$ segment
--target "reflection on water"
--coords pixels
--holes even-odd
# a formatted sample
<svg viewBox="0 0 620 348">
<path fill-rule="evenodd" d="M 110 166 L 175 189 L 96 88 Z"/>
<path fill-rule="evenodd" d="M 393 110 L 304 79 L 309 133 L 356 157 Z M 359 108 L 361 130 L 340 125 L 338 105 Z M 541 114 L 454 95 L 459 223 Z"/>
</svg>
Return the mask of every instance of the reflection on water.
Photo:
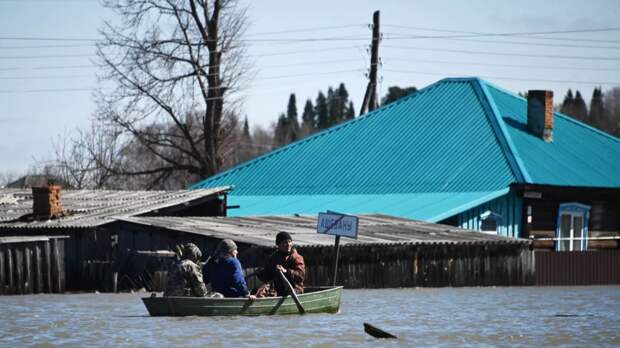
<svg viewBox="0 0 620 348">
<path fill-rule="evenodd" d="M 367 322 L 398 336 L 400 340 L 380 341 L 382 346 L 606 346 L 620 345 L 620 286 L 610 287 L 572 287 L 470 288 L 357 290 L 345 290 L 340 314 L 311 314 L 302 316 L 181 318 L 163 317 L 149 317 L 138 294 L 93 294 L 10 296 L 0 297 L 0 346 L 36 345 L 41 346 L 175 346 L 217 347 L 240 346 L 276 346 L 291 344 L 303 346 L 340 347 L 377 346 L 377 341 L 364 333 L 362 323 Z"/>
</svg>

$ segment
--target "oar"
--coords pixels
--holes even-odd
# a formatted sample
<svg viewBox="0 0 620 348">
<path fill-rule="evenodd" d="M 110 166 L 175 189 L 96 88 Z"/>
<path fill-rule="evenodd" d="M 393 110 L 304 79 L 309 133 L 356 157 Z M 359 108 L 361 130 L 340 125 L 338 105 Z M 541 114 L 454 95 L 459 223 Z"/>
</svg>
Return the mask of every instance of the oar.
<svg viewBox="0 0 620 348">
<path fill-rule="evenodd" d="M 363 323 L 364 327 L 364 331 L 368 334 L 376 338 L 397 338 L 396 336 L 389 333 L 371 325 L 367 323 Z"/>
<path fill-rule="evenodd" d="M 286 286 L 297 307 L 300 314 L 304 314 L 305 310 L 302 305 L 294 289 L 291 284 L 281 271 L 278 268 L 277 272 Z"/>
</svg>

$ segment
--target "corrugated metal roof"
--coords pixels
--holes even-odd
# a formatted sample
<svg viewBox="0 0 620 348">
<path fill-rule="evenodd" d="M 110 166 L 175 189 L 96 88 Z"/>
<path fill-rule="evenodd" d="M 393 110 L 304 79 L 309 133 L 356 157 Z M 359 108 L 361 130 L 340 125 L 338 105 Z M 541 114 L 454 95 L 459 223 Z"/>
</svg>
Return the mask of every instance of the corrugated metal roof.
<svg viewBox="0 0 620 348">
<path fill-rule="evenodd" d="M 560 113 L 554 113 L 553 143 L 546 143 L 526 130 L 527 120 L 527 100 L 486 82 L 491 97 L 496 104 L 500 119 L 504 122 L 514 145 L 516 154 L 520 158 L 524 168 L 531 178 L 531 183 L 564 186 L 607 187 L 620 187 L 620 139 L 599 131 L 589 126 Z"/>
<path fill-rule="evenodd" d="M 431 193 L 383 194 L 351 195 L 286 195 L 258 196 L 232 195 L 228 197 L 228 205 L 239 205 L 240 209 L 228 209 L 228 216 L 234 216 L 297 215 L 313 215 L 330 210 L 346 214 L 369 214 L 388 211 L 394 216 L 431 222 L 437 222 L 500 196 L 507 193 L 508 189 L 490 192 L 453 192 Z"/>
<path fill-rule="evenodd" d="M 233 184 L 234 189 L 229 196 L 229 203 L 242 205 L 240 210 L 230 212 L 237 215 L 307 213 L 330 209 L 351 213 L 380 213 L 436 221 L 436 216 L 448 217 L 446 213 L 459 214 L 458 207 L 467 208 L 472 206 L 463 200 L 469 197 L 480 205 L 480 198 L 507 189 L 511 183 L 526 183 L 594 187 L 620 187 L 620 140 L 556 113 L 554 143 L 547 143 L 525 131 L 527 108 L 526 100 L 477 78 L 443 79 L 418 92 L 363 116 L 301 140 L 193 185 L 193 189 Z M 423 211 L 427 205 L 442 202 L 435 210 Z"/>
<path fill-rule="evenodd" d="M 487 104 L 470 80 L 453 80 L 437 83 L 399 101 L 355 119 L 287 146 L 196 184 L 191 188 L 201 188 L 233 184 L 235 187 L 231 195 L 385 194 L 390 193 L 453 192 L 488 192 L 506 188 L 515 178 L 507 156 L 499 146 Z"/>
<path fill-rule="evenodd" d="M 65 239 L 69 236 L 41 236 L 18 236 L 0 237 L 0 244 L 6 244 L 25 243 L 45 241 L 49 241 L 51 239 Z"/>
<path fill-rule="evenodd" d="M 53 220 L 25 222 L 20 221 L 10 222 L 32 212 L 32 194 L 30 190 L 7 189 L 0 189 L 0 202 L 6 202 L 0 205 L 0 228 L 50 228 L 73 227 L 91 227 L 101 225 L 112 221 L 119 217 L 125 217 L 143 214 L 158 210 L 198 201 L 211 196 L 221 194 L 228 191 L 230 187 L 217 187 L 209 189 L 188 191 L 184 190 L 178 191 L 116 191 L 94 190 L 63 190 L 61 194 L 61 203 L 67 215 Z"/>
<path fill-rule="evenodd" d="M 317 218 L 309 216 L 295 216 L 279 217 L 269 216 L 264 217 L 136 217 L 124 218 L 123 221 L 150 226 L 155 226 L 172 230 L 202 235 L 219 239 L 229 238 L 239 242 L 263 246 L 274 246 L 275 237 L 277 233 L 284 231 L 289 232 L 293 237 L 295 244 L 302 246 L 334 245 L 334 236 L 316 233 Z M 359 218 L 358 239 L 342 238 L 340 243 L 344 245 L 359 244 L 459 244 L 465 243 L 500 244 L 531 243 L 527 240 L 510 238 L 476 232 L 455 227 L 380 215 L 361 215 Z"/>
</svg>

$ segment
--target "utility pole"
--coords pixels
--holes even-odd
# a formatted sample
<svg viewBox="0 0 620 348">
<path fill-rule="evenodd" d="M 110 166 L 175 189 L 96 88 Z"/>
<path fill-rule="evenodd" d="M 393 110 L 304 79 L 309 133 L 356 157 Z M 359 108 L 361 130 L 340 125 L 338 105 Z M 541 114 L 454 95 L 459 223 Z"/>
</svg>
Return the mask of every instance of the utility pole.
<svg viewBox="0 0 620 348">
<path fill-rule="evenodd" d="M 371 50 L 371 58 L 370 71 L 368 77 L 369 81 L 359 115 L 361 115 L 376 108 L 378 103 L 377 98 L 377 74 L 379 61 L 379 57 L 378 53 L 379 49 L 379 44 L 381 37 L 379 24 L 380 22 L 380 11 L 375 11 L 373 15 L 373 26 Z"/>
</svg>

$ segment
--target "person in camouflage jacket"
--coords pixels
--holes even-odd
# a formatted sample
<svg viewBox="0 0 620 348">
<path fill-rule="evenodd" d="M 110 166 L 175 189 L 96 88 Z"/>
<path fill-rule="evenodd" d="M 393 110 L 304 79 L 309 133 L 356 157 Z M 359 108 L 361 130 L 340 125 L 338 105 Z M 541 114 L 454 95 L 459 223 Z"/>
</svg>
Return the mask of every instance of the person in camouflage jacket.
<svg viewBox="0 0 620 348">
<path fill-rule="evenodd" d="M 203 281 L 202 271 L 199 265 L 199 261 L 202 256 L 200 249 L 194 243 L 186 243 L 180 248 L 181 252 L 181 256 L 180 260 L 176 261 L 168 272 L 167 286 L 163 296 L 184 296 L 203 297 L 208 295 L 208 291 Z"/>
</svg>

